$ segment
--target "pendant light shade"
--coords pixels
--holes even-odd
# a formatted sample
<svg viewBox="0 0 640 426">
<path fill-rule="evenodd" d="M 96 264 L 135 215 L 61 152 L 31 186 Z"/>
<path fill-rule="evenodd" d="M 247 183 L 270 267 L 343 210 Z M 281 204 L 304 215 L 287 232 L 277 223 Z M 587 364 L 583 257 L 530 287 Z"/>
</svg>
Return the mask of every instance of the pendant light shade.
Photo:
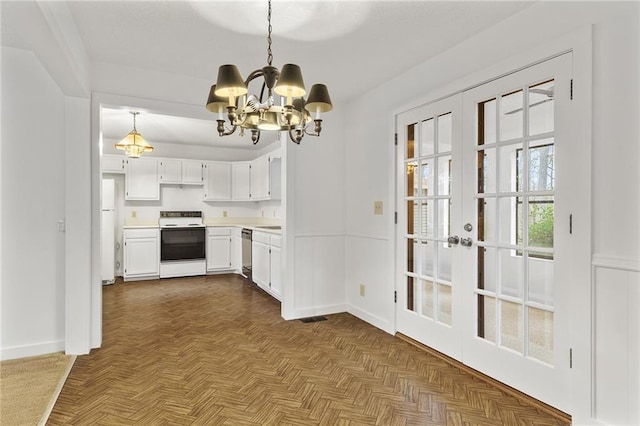
<svg viewBox="0 0 640 426">
<path fill-rule="evenodd" d="M 226 64 L 219 67 L 218 75 L 216 85 L 215 94 L 222 97 L 234 98 L 246 94 L 248 91 L 238 69 L 235 65 Z"/>
<path fill-rule="evenodd" d="M 327 87 L 323 84 L 314 84 L 311 88 L 305 107 L 309 112 L 314 113 L 318 113 L 331 111 L 333 108 Z"/>
<path fill-rule="evenodd" d="M 287 97 L 303 97 L 306 93 L 301 70 L 299 66 L 294 64 L 285 64 L 283 67 L 274 90 L 276 94 Z"/>
<path fill-rule="evenodd" d="M 120 149 L 125 151 L 126 155 L 132 158 L 137 158 L 146 152 L 152 152 L 154 148 L 148 143 L 136 129 L 136 123 L 135 125 L 136 116 L 140 112 L 130 112 L 133 116 L 133 130 L 123 139 L 115 145 L 115 148 Z"/>
<path fill-rule="evenodd" d="M 215 94 L 216 85 L 212 85 L 209 94 L 206 106 L 207 110 L 211 112 L 220 114 L 224 112 L 229 103 L 227 98 L 222 97 Z"/>
</svg>

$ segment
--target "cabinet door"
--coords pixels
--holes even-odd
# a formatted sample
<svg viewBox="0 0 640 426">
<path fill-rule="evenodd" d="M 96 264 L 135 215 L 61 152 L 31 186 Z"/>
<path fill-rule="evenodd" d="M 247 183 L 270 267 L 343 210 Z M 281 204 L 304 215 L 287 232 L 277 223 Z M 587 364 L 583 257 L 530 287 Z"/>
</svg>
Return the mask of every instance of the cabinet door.
<svg viewBox="0 0 640 426">
<path fill-rule="evenodd" d="M 223 162 L 204 162 L 204 201 L 229 200 L 231 199 L 231 184 L 232 168 L 231 163 Z"/>
<path fill-rule="evenodd" d="M 207 271 L 218 270 L 227 270 L 231 268 L 231 239 L 229 235 L 209 235 L 207 242 Z"/>
<path fill-rule="evenodd" d="M 180 184 L 182 180 L 182 160 L 166 159 L 164 160 L 160 160 L 160 183 Z"/>
<path fill-rule="evenodd" d="M 154 276 L 159 275 L 159 261 L 158 238 L 139 238 L 125 239 L 124 256 L 124 278 L 148 276 Z"/>
<path fill-rule="evenodd" d="M 261 287 L 266 290 L 269 290 L 270 270 L 270 260 L 269 245 L 259 242 L 252 242 L 252 280 Z"/>
<path fill-rule="evenodd" d="M 241 273 L 242 269 L 242 247 L 241 228 L 232 228 L 231 231 L 232 244 L 231 245 L 231 268 Z"/>
<path fill-rule="evenodd" d="M 232 165 L 233 176 L 232 183 L 232 200 L 251 200 L 250 183 L 251 166 L 249 162 L 234 162 Z"/>
<path fill-rule="evenodd" d="M 159 190 L 158 167 L 158 163 L 156 159 L 140 158 L 136 159 L 130 158 L 126 160 L 125 197 L 126 200 L 159 200 Z"/>
<path fill-rule="evenodd" d="M 182 184 L 203 184 L 203 164 L 201 161 L 193 160 L 182 160 Z"/>
<path fill-rule="evenodd" d="M 125 173 L 125 165 L 126 157 L 122 155 L 112 155 L 106 154 L 102 155 L 101 162 L 101 167 L 102 173 L 118 173 L 122 174 Z"/>
<path fill-rule="evenodd" d="M 282 273 L 281 268 L 281 251 L 280 247 L 271 246 L 270 261 L 270 285 L 271 293 L 279 300 L 281 300 Z"/>
<path fill-rule="evenodd" d="M 251 195 L 251 200 L 261 200 L 268 199 L 270 194 L 269 193 L 270 186 L 269 177 L 269 156 L 262 156 L 252 161 L 251 164 L 250 183 Z"/>
</svg>

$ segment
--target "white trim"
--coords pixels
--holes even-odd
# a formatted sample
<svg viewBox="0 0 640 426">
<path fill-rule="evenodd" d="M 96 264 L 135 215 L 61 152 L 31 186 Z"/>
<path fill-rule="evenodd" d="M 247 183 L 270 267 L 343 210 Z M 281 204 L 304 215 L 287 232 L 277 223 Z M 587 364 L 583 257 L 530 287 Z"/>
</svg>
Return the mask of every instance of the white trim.
<svg viewBox="0 0 640 426">
<path fill-rule="evenodd" d="M 348 305 L 347 310 L 348 313 L 378 328 L 387 333 L 391 334 L 395 334 L 395 324 L 388 321 L 376 315 L 372 314 L 357 307 L 352 305 Z"/>
<path fill-rule="evenodd" d="M 292 320 L 311 317 L 315 316 L 328 315 L 347 312 L 348 304 L 336 304 L 334 305 L 317 306 L 308 308 L 296 309 L 289 315 L 285 317 L 283 316 L 285 320 Z"/>
<path fill-rule="evenodd" d="M 599 254 L 594 254 L 592 257 L 592 266 L 599 268 L 603 268 L 620 270 L 636 272 L 640 272 L 640 261 L 633 259 L 628 259 L 611 257 Z"/>
<path fill-rule="evenodd" d="M 34 344 L 4 348 L 0 350 L 0 360 L 4 361 L 14 359 L 43 355 L 65 351 L 65 344 L 64 340 L 54 341 Z"/>
</svg>

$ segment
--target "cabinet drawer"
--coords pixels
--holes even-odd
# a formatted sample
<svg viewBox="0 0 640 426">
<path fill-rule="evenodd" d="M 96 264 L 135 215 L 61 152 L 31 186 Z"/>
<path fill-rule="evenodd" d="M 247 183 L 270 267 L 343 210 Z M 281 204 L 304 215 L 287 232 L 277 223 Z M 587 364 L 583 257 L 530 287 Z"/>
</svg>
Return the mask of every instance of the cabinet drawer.
<svg viewBox="0 0 640 426">
<path fill-rule="evenodd" d="M 281 236 L 279 235 L 271 235 L 270 240 L 270 242 L 271 246 L 276 247 L 281 247 Z"/>
<path fill-rule="evenodd" d="M 270 234 L 261 232 L 257 232 L 255 230 L 252 234 L 252 241 L 263 243 L 269 245 L 270 243 Z"/>
<path fill-rule="evenodd" d="M 208 234 L 206 235 L 211 236 L 230 236 L 231 232 L 230 228 L 212 227 L 208 227 L 207 230 Z"/>
<path fill-rule="evenodd" d="M 158 228 L 148 228 L 146 229 L 124 229 L 124 239 L 135 238 L 157 238 Z"/>
</svg>

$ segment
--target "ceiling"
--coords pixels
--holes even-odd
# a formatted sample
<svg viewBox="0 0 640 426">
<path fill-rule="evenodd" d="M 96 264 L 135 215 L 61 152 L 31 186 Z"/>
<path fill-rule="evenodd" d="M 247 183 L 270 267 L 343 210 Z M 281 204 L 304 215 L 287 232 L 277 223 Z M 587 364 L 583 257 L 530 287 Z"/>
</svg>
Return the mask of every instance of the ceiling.
<svg viewBox="0 0 640 426">
<path fill-rule="evenodd" d="M 290 62 L 301 65 L 307 87 L 316 82 L 325 83 L 329 88 L 334 105 L 344 102 L 385 82 L 404 70 L 420 63 L 450 48 L 531 5 L 531 2 L 480 1 L 470 2 L 442 1 L 295 1 L 273 0 L 273 64 L 278 67 Z M 237 64 L 244 78 L 253 70 L 266 65 L 267 1 L 71 1 L 67 3 L 92 67 L 104 63 L 187 76 L 214 84 L 219 66 L 228 63 Z M 207 120 L 141 114 L 138 118 L 138 130 L 150 141 L 185 143 L 216 146 L 233 146 L 233 142 L 216 135 L 214 116 Z M 105 138 L 120 139 L 132 129 L 132 121 L 127 107 L 104 111 L 102 132 Z M 3 24 L 12 25 L 6 17 L 3 4 Z M 203 107 L 208 93 L 202 93 Z"/>
</svg>

